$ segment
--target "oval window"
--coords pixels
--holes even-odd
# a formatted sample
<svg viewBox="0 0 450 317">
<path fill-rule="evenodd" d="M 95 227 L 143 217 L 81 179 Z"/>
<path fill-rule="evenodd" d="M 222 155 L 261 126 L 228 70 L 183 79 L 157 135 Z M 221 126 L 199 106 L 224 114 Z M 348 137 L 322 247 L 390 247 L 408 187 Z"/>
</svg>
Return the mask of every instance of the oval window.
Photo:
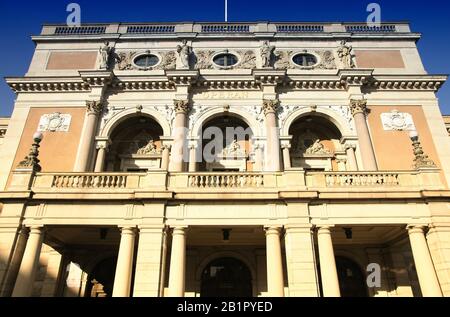
<svg viewBox="0 0 450 317">
<path fill-rule="evenodd" d="M 300 54 L 296 54 L 292 59 L 293 61 L 296 65 L 304 67 L 313 66 L 317 64 L 317 59 L 314 55 L 310 54 L 302 53 Z"/>
<path fill-rule="evenodd" d="M 238 63 L 238 59 L 235 55 L 226 53 L 222 53 L 224 54 L 219 54 L 214 57 L 213 62 L 218 65 L 222 67 L 230 67 L 235 65 Z"/>
<path fill-rule="evenodd" d="M 149 54 L 145 54 L 147 55 L 141 55 L 135 58 L 134 63 L 137 66 L 141 68 L 147 68 L 155 66 L 159 62 L 159 58 L 155 55 Z"/>
</svg>

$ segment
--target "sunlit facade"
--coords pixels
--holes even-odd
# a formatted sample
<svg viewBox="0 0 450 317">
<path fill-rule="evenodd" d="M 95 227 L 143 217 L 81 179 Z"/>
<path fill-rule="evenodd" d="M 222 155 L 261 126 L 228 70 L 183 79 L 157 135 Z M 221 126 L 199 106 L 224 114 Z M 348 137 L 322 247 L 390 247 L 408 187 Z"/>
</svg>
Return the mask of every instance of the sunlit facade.
<svg viewBox="0 0 450 317">
<path fill-rule="evenodd" d="M 28 72 L 22 77 L 5 79 L 17 97 L 11 118 L 0 119 L 0 295 L 7 297 L 110 297 L 147 296 L 206 297 L 285 297 L 450 296 L 450 137 L 435 94 L 448 78 L 430 74 L 425 71 L 415 43 L 421 38 L 405 23 L 388 23 L 373 27 L 360 23 L 166 23 L 132 24 L 116 23 L 79 26 L 44 25 L 41 34 L 33 37 L 36 47 Z"/>
</svg>

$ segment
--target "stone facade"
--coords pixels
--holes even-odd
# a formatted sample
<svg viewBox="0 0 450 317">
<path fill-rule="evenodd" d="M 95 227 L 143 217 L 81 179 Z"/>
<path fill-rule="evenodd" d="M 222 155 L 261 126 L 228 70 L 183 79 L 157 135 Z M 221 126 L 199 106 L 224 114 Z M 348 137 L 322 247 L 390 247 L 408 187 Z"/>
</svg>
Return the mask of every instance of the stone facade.
<svg viewBox="0 0 450 317">
<path fill-rule="evenodd" d="M 374 31 L 363 24 L 249 23 L 172 23 L 164 24 L 100 24 L 75 27 L 45 25 L 40 35 L 32 37 L 37 46 L 26 76 L 5 79 L 18 96 L 6 135 L 0 137 L 0 296 L 126 297 L 131 296 L 326 296 L 450 296 L 450 210 L 449 206 L 450 142 L 435 93 L 448 78 L 429 74 L 424 69 L 415 43 L 421 36 L 411 31 L 408 24 L 384 24 Z M 242 132 L 226 138 L 222 135 L 210 161 L 205 157 L 212 138 L 208 131 L 225 132 L 229 127 Z M 366 276 L 373 278 L 374 284 L 367 284 Z"/>
</svg>

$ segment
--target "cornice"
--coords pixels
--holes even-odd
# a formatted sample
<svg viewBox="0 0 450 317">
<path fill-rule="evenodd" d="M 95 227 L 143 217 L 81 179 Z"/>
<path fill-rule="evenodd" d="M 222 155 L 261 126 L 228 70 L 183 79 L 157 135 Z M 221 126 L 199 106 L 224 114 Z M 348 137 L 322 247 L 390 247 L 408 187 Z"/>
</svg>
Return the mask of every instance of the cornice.
<svg viewBox="0 0 450 317">
<path fill-rule="evenodd" d="M 246 74 L 216 74 L 200 75 L 198 71 L 166 71 L 166 75 L 159 75 L 134 76 L 130 75 L 116 76 L 111 72 L 80 72 L 80 76 L 64 77 L 10 77 L 5 80 L 15 93 L 64 92 L 89 92 L 92 88 L 108 86 L 114 89 L 138 91 L 145 90 L 175 90 L 177 85 L 184 85 L 199 88 L 223 90 L 236 89 L 258 90 L 263 85 L 275 85 L 281 89 L 306 90 L 346 90 L 350 86 L 355 85 L 370 91 L 383 91 L 387 90 L 408 91 L 438 91 L 449 77 L 445 75 L 410 75 L 406 74 L 394 75 L 373 75 L 373 70 L 340 70 L 335 75 L 295 74 L 286 75 L 286 71 L 272 70 L 254 70 L 252 75 Z"/>
</svg>

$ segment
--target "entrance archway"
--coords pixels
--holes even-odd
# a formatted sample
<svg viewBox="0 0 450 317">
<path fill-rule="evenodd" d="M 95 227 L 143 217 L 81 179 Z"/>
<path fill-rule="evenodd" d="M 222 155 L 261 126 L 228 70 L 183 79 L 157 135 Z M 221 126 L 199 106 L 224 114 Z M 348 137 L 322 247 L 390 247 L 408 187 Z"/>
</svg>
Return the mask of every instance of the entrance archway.
<svg viewBox="0 0 450 317">
<path fill-rule="evenodd" d="M 203 271 L 201 278 L 201 297 L 253 297 L 252 286 L 252 278 L 250 270 L 244 262 L 234 258 L 219 258 L 209 263 Z"/>
<path fill-rule="evenodd" d="M 86 297 L 111 297 L 113 289 L 115 274 L 116 267 L 117 263 L 117 257 L 112 257 L 103 260 L 96 265 L 88 277 L 87 287 L 85 293 Z"/>
<path fill-rule="evenodd" d="M 369 297 L 366 285 L 366 281 L 365 277 L 358 264 L 351 260 L 345 257 L 341 257 L 337 256 L 336 259 L 336 263 L 340 287 L 341 297 Z"/>
</svg>

